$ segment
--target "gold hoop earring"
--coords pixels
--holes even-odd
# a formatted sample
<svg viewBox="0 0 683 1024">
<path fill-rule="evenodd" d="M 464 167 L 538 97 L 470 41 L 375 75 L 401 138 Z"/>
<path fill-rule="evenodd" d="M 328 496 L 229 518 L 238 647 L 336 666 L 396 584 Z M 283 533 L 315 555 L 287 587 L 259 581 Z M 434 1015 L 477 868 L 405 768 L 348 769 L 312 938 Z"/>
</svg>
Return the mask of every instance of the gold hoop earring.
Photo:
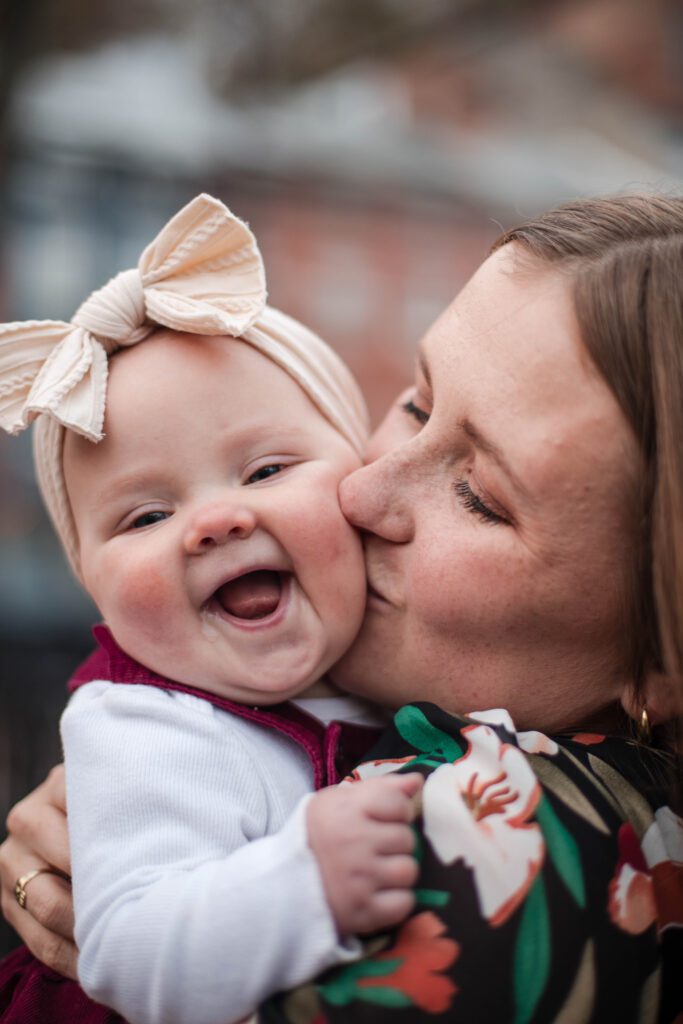
<svg viewBox="0 0 683 1024">
<path fill-rule="evenodd" d="M 643 705 L 642 707 L 639 721 L 637 725 L 637 737 L 640 742 L 647 745 L 652 741 L 652 727 L 646 705 Z"/>
</svg>

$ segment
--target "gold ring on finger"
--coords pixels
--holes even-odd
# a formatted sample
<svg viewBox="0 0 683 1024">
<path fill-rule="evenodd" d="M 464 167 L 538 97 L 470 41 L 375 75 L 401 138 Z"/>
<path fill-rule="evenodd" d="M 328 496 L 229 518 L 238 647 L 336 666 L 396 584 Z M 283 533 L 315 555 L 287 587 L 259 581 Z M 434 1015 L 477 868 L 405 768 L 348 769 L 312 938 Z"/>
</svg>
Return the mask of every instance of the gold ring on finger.
<svg viewBox="0 0 683 1024">
<path fill-rule="evenodd" d="M 29 882 L 42 873 L 58 874 L 50 868 L 36 868 L 23 875 L 16 880 L 14 888 L 14 894 L 17 902 L 22 909 L 26 909 L 26 903 L 27 895 L 26 888 Z"/>
</svg>

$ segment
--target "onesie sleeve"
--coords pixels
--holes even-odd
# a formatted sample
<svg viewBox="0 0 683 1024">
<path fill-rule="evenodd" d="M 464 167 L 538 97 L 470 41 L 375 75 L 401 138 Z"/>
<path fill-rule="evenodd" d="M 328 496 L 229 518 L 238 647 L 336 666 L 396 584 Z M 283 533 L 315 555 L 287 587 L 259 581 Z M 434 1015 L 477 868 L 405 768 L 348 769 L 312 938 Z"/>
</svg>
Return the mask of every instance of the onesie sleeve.
<svg viewBox="0 0 683 1024">
<path fill-rule="evenodd" d="M 419 771 L 425 776 L 421 812 L 414 828 L 420 868 L 414 912 L 394 930 L 372 939 L 359 962 L 334 968 L 306 989 L 279 996 L 260 1009 L 259 1024 L 351 1024 L 460 1022 L 503 1021 L 528 1024 L 568 1021 L 673 1021 L 680 1006 L 680 957 L 683 922 L 683 823 L 666 804 L 669 780 L 659 752 L 648 753 L 627 740 L 584 734 L 554 739 L 537 732 L 517 732 L 507 712 L 498 709 L 458 719 L 427 703 L 402 707 L 377 747 L 353 774 L 357 780 L 390 771 Z"/>
<path fill-rule="evenodd" d="M 284 825 L 273 834 L 273 806 L 267 795 L 268 780 L 244 724 L 196 697 L 143 686 L 92 682 L 78 690 L 62 717 L 80 981 L 88 996 L 116 1010 L 132 1024 L 226 1024 L 243 1019 L 270 993 L 295 986 L 333 964 L 353 958 L 356 946 L 340 944 L 325 898 L 317 864 L 307 842 L 304 797 Z"/>
</svg>

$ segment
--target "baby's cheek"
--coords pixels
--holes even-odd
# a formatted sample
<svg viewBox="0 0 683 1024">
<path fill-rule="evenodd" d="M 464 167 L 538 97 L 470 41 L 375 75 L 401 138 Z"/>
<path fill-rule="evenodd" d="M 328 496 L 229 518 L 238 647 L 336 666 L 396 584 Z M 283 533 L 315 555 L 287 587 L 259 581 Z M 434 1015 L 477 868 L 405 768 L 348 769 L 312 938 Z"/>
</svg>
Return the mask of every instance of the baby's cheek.
<svg viewBox="0 0 683 1024">
<path fill-rule="evenodd" d="M 174 589 L 167 573 L 155 562 L 142 561 L 129 566 L 112 565 L 108 574 L 102 580 L 103 587 L 108 596 L 103 609 L 105 616 L 135 625 L 139 628 L 153 627 L 162 614 L 168 614 Z"/>
<path fill-rule="evenodd" d="M 339 561 L 351 559 L 355 562 L 362 554 L 362 545 L 358 531 L 353 528 L 343 516 L 333 484 L 325 481 L 318 491 L 319 500 L 306 516 L 300 518 L 301 533 L 305 546 L 317 553 L 316 561 L 319 565 L 326 564 L 333 568 Z"/>
<path fill-rule="evenodd" d="M 326 517 L 321 515 L 317 524 L 317 534 L 308 549 L 316 553 L 313 569 L 317 576 L 323 576 L 327 582 L 328 597 L 334 604 L 341 603 L 343 613 L 345 601 L 351 603 L 346 610 L 349 615 L 353 615 L 353 602 L 358 603 L 359 608 L 364 607 L 366 591 L 366 577 L 364 556 L 360 534 L 339 514 L 338 509 L 329 508 L 330 515 Z"/>
</svg>

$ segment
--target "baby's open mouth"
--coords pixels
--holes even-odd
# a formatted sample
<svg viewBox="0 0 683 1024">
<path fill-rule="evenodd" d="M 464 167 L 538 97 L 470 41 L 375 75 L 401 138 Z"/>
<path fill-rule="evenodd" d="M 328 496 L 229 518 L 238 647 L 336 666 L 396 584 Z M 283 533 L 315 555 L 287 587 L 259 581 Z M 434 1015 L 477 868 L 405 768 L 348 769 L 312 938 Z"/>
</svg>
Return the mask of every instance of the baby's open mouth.
<svg viewBox="0 0 683 1024">
<path fill-rule="evenodd" d="M 262 619 L 274 613 L 280 603 L 286 578 L 289 574 L 271 570 L 256 570 L 237 577 L 224 584 L 215 591 L 213 599 L 225 612 L 236 618 L 249 620 Z"/>
</svg>

